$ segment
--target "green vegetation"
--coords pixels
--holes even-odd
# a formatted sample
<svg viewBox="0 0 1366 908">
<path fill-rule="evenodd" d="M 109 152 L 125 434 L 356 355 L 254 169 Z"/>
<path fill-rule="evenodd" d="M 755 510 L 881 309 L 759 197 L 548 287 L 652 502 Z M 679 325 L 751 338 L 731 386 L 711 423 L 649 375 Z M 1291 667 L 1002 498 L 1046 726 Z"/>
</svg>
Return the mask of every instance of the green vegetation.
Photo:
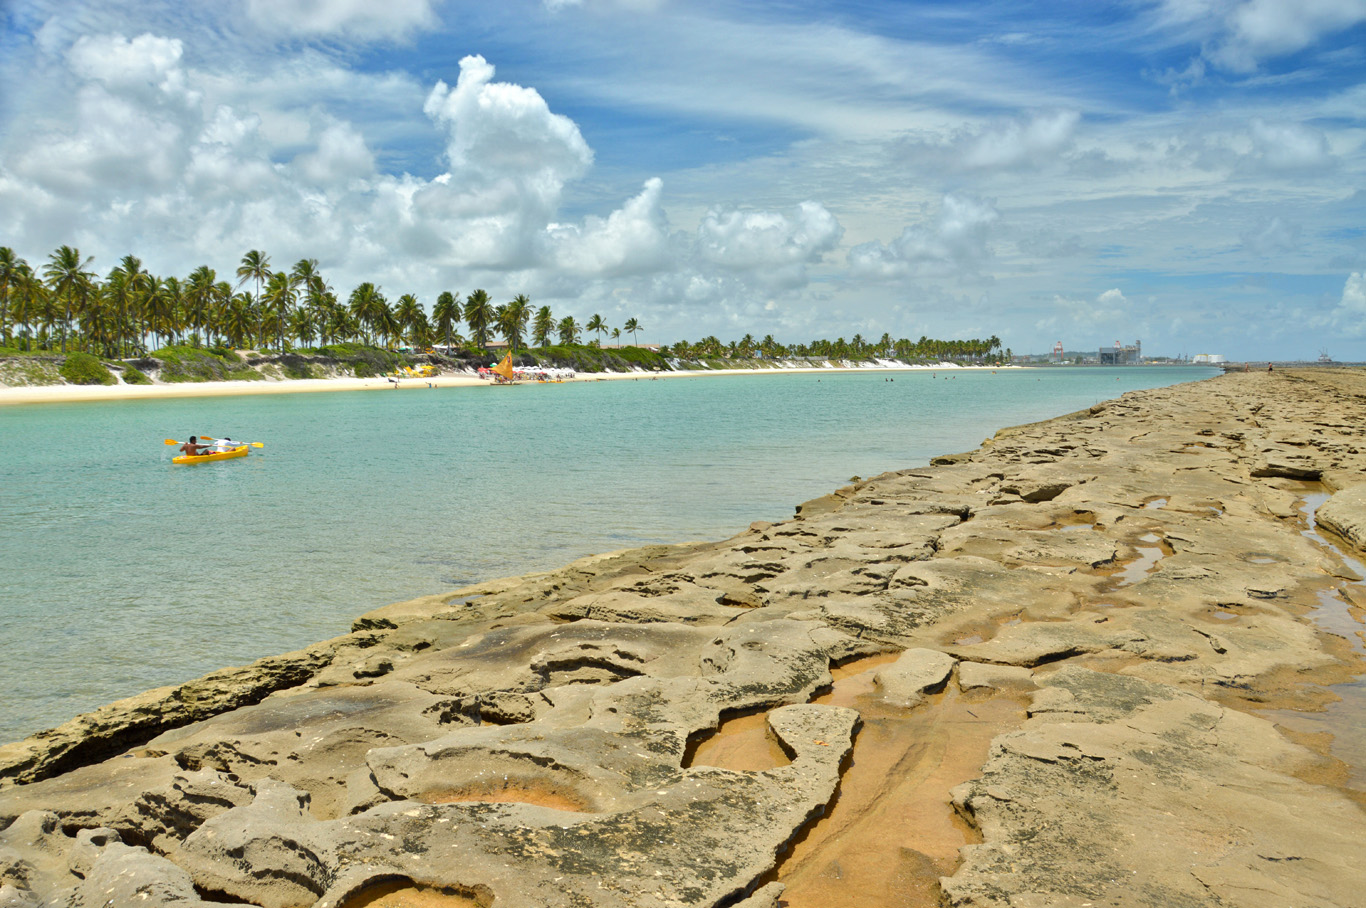
<svg viewBox="0 0 1366 908">
<path fill-rule="evenodd" d="M 355 343 L 337 343 L 318 348 L 311 352 L 339 366 L 350 367 L 350 371 L 357 377 L 364 378 L 391 373 L 409 364 L 409 357 L 395 351 L 376 348 Z"/>
<path fill-rule="evenodd" d="M 130 364 L 125 366 L 122 376 L 124 383 L 131 385 L 148 385 L 152 384 L 152 380 L 143 372 L 135 366 Z"/>
<path fill-rule="evenodd" d="M 155 358 L 165 361 L 164 381 L 196 381 L 262 377 L 241 364 L 235 349 L 250 349 L 277 356 L 315 351 L 362 377 L 389 373 L 409 362 L 395 347 L 427 352 L 440 343 L 447 361 L 468 364 L 484 358 L 490 338 L 499 333 L 513 351 L 543 365 L 572 366 L 578 370 L 753 367 L 772 361 L 805 358 L 854 362 L 883 358 L 912 362 L 995 363 L 1010 357 L 997 337 L 964 340 L 892 339 L 887 333 L 874 342 L 859 335 L 785 346 L 769 336 L 722 343 L 715 335 L 662 347 L 658 354 L 638 346 L 602 347 L 606 339 L 636 338 L 647 328 L 633 316 L 616 328 L 597 312 L 582 323 L 572 315 L 557 317 L 548 306 L 536 307 L 524 293 L 500 305 L 484 289 L 475 289 L 463 299 L 448 290 L 439 294 L 431 311 L 410 292 L 391 302 L 376 284 L 364 281 L 343 298 L 327 283 L 315 259 L 302 259 L 287 269 L 275 269 L 265 251 L 248 250 L 226 281 L 210 266 L 201 264 L 184 277 L 152 275 L 133 254 L 125 256 L 101 279 L 75 248 L 62 245 L 39 267 L 31 266 L 7 247 L 0 247 L 0 356 L 46 351 L 83 352 L 113 360 L 143 355 L 160 345 Z M 315 374 L 317 364 L 301 359 L 284 361 L 273 371 L 292 377 Z M 579 346 L 583 334 L 596 335 L 589 346 Z M 457 332 L 463 320 L 470 337 Z"/>
<path fill-rule="evenodd" d="M 538 366 L 572 368 L 579 372 L 600 372 L 605 371 L 624 372 L 636 369 L 668 371 L 673 370 L 666 358 L 653 351 L 637 347 L 629 347 L 613 350 L 605 350 L 592 346 L 566 345 L 553 345 L 530 350 L 524 355 L 515 358 L 515 363 L 520 367 Z"/>
<path fill-rule="evenodd" d="M 97 358 L 87 353 L 77 352 L 68 355 L 59 369 L 60 374 L 68 383 L 83 385 L 112 385 L 117 383 L 117 379 L 107 367 Z"/>
<path fill-rule="evenodd" d="M 159 350 L 151 357 L 161 363 L 160 377 L 163 382 L 193 382 L 235 380 L 258 380 L 263 378 L 234 351 L 226 350 L 221 354 L 209 350 L 185 346 L 171 346 Z"/>
<path fill-rule="evenodd" d="M 31 386 L 61 385 L 64 381 L 58 370 L 61 361 L 58 357 L 47 355 L 23 355 L 15 357 L 4 354 L 0 356 L 0 385 L 22 387 Z"/>
</svg>

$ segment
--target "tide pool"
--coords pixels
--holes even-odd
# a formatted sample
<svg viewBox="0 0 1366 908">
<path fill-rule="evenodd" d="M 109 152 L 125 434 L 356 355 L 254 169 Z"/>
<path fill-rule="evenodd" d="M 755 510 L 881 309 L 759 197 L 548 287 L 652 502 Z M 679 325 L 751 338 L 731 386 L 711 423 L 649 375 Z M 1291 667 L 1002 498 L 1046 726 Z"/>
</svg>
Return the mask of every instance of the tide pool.
<svg viewBox="0 0 1366 908">
<path fill-rule="evenodd" d="M 931 456 L 974 448 L 998 428 L 1063 414 L 1132 391 L 1217 375 L 1205 367 L 763 374 L 510 386 L 129 401 L 0 408 L 0 635 L 8 644 L 0 668 L 0 742 L 16 739 L 116 699 L 345 633 L 356 616 L 381 605 L 496 577 L 554 568 L 582 555 L 653 543 L 726 538 L 756 520 L 788 519 L 795 505 L 863 476 L 925 464 Z M 246 458 L 187 467 L 173 465 L 165 438 L 185 439 L 192 433 L 265 443 Z"/>
</svg>

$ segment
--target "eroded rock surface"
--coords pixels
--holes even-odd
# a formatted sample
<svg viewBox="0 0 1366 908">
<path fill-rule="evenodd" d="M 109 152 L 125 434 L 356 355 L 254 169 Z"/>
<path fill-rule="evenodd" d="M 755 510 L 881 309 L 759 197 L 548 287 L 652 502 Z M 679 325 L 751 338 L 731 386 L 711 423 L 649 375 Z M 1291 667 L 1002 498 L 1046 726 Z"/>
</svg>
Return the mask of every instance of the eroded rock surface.
<svg viewBox="0 0 1366 908">
<path fill-rule="evenodd" d="M 797 905 L 817 903 L 783 862 L 792 844 L 828 814 L 858 741 L 858 709 L 812 703 L 850 660 L 886 652 L 867 683 L 880 711 L 916 711 L 928 736 L 947 697 L 962 718 L 988 697 L 1029 698 L 1028 719 L 1000 725 L 986 761 L 938 799 L 971 826 L 960 867 L 922 890 L 954 906 L 1356 905 L 1366 888 L 1364 799 L 1323 740 L 1297 743 L 1258 713 L 1265 706 L 1315 708 L 1333 699 L 1326 686 L 1361 674 L 1353 649 L 1310 619 L 1326 593 L 1363 603 L 1360 576 L 1306 532 L 1305 495 L 1336 491 L 1318 519 L 1348 544 L 1361 544 L 1366 376 L 1336 371 L 1233 375 L 1195 385 L 1132 394 L 1056 420 L 1004 430 L 979 449 L 847 486 L 723 542 L 646 548 L 585 558 L 557 571 L 501 580 L 374 610 L 341 639 L 112 705 L 0 751 L 0 904 L 344 906 L 405 887 L 448 905 Z M 770 769 L 743 771 L 690 765 L 690 750 L 724 719 L 759 713 L 789 761 Z M 897 842 L 924 817 L 878 813 L 873 795 L 863 821 L 899 852 L 878 863 L 908 868 L 941 866 Z M 848 867 L 850 904 L 881 903 Z"/>
</svg>

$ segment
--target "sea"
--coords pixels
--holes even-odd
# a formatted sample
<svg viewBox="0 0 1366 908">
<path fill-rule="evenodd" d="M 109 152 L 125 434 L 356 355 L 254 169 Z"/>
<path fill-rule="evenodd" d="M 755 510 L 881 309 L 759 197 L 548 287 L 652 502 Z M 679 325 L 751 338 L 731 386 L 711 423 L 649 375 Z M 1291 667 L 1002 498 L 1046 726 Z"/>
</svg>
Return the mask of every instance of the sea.
<svg viewBox="0 0 1366 908">
<path fill-rule="evenodd" d="M 0 742 L 16 740 L 114 700 L 343 634 L 357 616 L 379 606 L 495 578 L 555 568 L 584 555 L 643 545 L 728 538 L 755 521 L 789 519 L 797 505 L 858 478 L 923 465 L 933 456 L 974 449 L 999 428 L 1067 414 L 1129 391 L 1200 380 L 1219 373 L 1210 367 L 1059 368 L 772 373 L 516 385 L 231 396 L 0 407 Z M 175 444 L 193 434 L 262 443 L 245 458 L 191 466 L 172 465 Z"/>
</svg>

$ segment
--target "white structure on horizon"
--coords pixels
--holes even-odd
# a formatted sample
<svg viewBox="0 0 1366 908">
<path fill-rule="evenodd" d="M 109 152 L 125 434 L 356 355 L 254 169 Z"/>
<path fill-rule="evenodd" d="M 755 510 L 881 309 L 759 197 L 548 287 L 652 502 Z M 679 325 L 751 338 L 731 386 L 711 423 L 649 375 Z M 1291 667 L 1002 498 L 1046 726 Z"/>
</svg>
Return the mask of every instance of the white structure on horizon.
<svg viewBox="0 0 1366 908">
<path fill-rule="evenodd" d="M 1227 362 L 1227 358 L 1221 354 L 1196 354 L 1191 361 L 1195 364 L 1221 364 Z"/>
</svg>

